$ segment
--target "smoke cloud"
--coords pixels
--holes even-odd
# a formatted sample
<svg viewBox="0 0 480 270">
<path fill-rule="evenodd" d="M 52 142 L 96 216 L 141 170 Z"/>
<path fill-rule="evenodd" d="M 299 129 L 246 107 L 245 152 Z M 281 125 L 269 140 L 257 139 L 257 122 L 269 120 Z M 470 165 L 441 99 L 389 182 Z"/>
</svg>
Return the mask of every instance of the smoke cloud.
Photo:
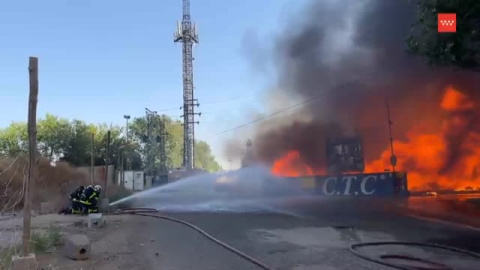
<svg viewBox="0 0 480 270">
<path fill-rule="evenodd" d="M 444 115 L 440 105 L 446 86 L 451 85 L 465 93 L 469 98 L 478 100 L 479 76 L 466 72 L 459 72 L 438 68 L 433 69 L 425 65 L 422 60 L 407 53 L 405 40 L 416 17 L 416 9 L 406 1 L 359 0 L 319 1 L 315 0 L 308 4 L 302 13 L 285 19 L 292 22 L 277 37 L 272 47 L 273 64 L 277 79 L 274 87 L 293 100 L 303 100 L 320 95 L 321 97 L 290 113 L 271 118 L 259 125 L 253 139 L 255 155 L 259 161 L 269 164 L 291 150 L 298 150 L 305 163 L 312 167 L 323 167 L 325 160 L 325 141 L 328 136 L 361 135 L 364 141 L 367 162 L 378 158 L 388 145 L 388 132 L 385 101 L 387 97 L 390 101 L 394 138 L 400 140 L 405 139 L 409 130 L 440 131 Z M 439 173 L 447 172 L 463 152 L 460 148 L 467 133 L 480 130 L 470 110 L 467 122 L 458 132 L 449 134 L 445 165 Z M 276 99 L 273 92 L 270 99 Z"/>
</svg>

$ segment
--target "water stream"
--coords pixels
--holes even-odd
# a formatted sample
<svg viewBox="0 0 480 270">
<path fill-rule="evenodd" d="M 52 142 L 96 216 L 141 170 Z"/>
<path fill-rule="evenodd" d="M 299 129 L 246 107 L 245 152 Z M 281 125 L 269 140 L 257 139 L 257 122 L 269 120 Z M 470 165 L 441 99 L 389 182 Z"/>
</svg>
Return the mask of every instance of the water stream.
<svg viewBox="0 0 480 270">
<path fill-rule="evenodd" d="M 109 205 L 113 206 L 124 207 L 149 207 L 158 209 L 164 211 L 187 212 L 275 212 L 291 214 L 273 206 L 286 198 L 267 197 L 263 194 L 262 189 L 265 179 L 272 177 L 268 169 L 263 167 L 251 167 L 220 174 L 201 174 L 179 180 L 171 183 L 134 194 L 130 196 L 114 202 Z"/>
</svg>

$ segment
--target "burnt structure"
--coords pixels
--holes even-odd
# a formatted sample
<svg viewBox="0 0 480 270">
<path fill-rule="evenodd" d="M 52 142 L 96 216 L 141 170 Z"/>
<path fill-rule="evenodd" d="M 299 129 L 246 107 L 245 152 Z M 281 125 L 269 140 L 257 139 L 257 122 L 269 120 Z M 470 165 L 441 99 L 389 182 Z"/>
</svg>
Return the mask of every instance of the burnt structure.
<svg viewBox="0 0 480 270">
<path fill-rule="evenodd" d="M 249 166 L 253 165 L 254 161 L 254 156 L 252 146 L 252 141 L 249 139 L 246 144 L 245 153 L 241 163 L 241 168 L 249 167 Z"/>
<path fill-rule="evenodd" d="M 329 174 L 334 174 L 350 172 L 364 172 L 365 168 L 365 161 L 362 141 L 360 137 L 356 136 L 354 137 L 332 138 L 328 138 L 326 143 L 327 159 L 327 170 Z"/>
</svg>

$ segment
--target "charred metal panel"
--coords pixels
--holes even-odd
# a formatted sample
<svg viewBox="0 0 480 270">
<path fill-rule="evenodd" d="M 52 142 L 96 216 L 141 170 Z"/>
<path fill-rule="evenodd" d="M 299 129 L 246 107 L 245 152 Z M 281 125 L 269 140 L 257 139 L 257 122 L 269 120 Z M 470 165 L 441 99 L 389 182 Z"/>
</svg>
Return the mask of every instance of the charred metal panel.
<svg viewBox="0 0 480 270">
<path fill-rule="evenodd" d="M 326 148 L 327 152 L 327 170 L 329 174 L 337 174 L 349 172 L 363 172 L 365 167 L 365 161 L 364 156 L 363 145 L 362 141 L 360 137 L 347 137 L 345 138 L 331 138 L 327 139 L 327 144 Z"/>
</svg>

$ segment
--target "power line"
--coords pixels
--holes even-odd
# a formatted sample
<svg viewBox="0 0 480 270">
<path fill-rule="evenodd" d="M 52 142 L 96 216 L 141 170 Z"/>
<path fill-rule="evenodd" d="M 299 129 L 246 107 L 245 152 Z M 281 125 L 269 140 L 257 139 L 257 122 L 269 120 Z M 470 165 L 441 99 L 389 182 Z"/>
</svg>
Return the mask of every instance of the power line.
<svg viewBox="0 0 480 270">
<path fill-rule="evenodd" d="M 233 97 L 228 99 L 220 100 L 205 102 L 201 103 L 201 105 L 208 105 L 212 104 L 225 103 L 240 100 L 242 99 L 253 98 L 253 96 L 248 96 L 244 97 L 238 96 L 240 97 Z M 178 106 L 178 107 L 167 108 L 159 110 L 155 110 L 158 112 L 170 111 L 177 110 L 181 110 L 182 106 Z"/>
<path fill-rule="evenodd" d="M 210 111 L 202 112 L 202 116 L 204 114 L 215 114 L 222 113 L 238 111 L 246 109 L 244 108 L 234 108 L 232 109 L 220 110 L 214 111 Z"/>
<path fill-rule="evenodd" d="M 254 96 L 241 96 L 237 97 L 233 97 L 228 99 L 214 101 L 206 102 L 201 103 L 204 105 L 212 104 L 223 103 L 234 101 L 245 99 L 253 98 Z"/>
<path fill-rule="evenodd" d="M 285 112 L 290 110 L 304 105 L 308 103 L 323 97 L 330 93 L 331 92 L 341 90 L 349 86 L 353 85 L 356 81 L 348 83 L 347 83 L 329 90 L 320 94 L 311 97 L 303 101 L 277 111 L 273 113 L 248 122 L 234 127 L 215 134 L 213 135 L 216 136 L 221 135 L 241 128 L 250 125 L 264 120 Z"/>
<path fill-rule="evenodd" d="M 177 106 L 179 107 L 165 109 L 159 110 L 156 111 L 158 112 L 169 111 L 176 110 L 180 110 L 181 108 L 181 106 Z"/>
</svg>

